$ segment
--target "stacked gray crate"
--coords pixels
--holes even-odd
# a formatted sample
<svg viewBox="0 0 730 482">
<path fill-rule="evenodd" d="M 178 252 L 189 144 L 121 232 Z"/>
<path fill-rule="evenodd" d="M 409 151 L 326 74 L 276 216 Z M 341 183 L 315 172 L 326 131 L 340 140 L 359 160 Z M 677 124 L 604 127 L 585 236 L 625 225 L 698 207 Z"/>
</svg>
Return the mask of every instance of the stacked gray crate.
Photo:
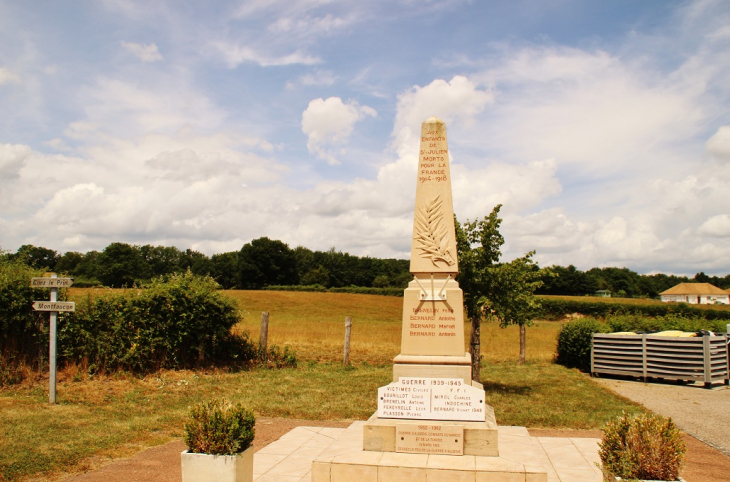
<svg viewBox="0 0 730 482">
<path fill-rule="evenodd" d="M 708 385 L 714 382 L 728 382 L 729 376 L 727 334 L 708 336 L 683 338 L 651 335 L 633 335 L 593 334 L 591 357 L 591 373 L 596 374 L 610 374 L 640 377 L 645 380 L 649 378 L 658 378 L 674 380 L 700 381 Z"/>
</svg>

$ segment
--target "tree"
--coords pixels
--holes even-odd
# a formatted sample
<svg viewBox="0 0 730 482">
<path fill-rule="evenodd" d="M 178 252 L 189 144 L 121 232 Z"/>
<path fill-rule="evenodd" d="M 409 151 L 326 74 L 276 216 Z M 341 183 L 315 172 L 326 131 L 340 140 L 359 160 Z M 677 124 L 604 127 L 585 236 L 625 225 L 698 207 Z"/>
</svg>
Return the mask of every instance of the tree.
<svg viewBox="0 0 730 482">
<path fill-rule="evenodd" d="M 152 277 L 158 277 L 164 275 L 171 274 L 177 271 L 184 272 L 187 270 L 178 268 L 181 257 L 181 253 L 179 249 L 175 247 L 155 246 L 148 245 L 139 247 L 142 256 L 148 267 L 148 271 Z"/>
<path fill-rule="evenodd" d="M 498 232 L 502 220 L 498 216 L 501 205 L 497 205 L 487 217 L 480 221 L 466 222 L 462 224 L 455 221 L 460 272 L 457 279 L 464 293 L 464 304 L 472 325 L 470 340 L 470 350 L 472 357 L 472 378 L 479 381 L 480 349 L 480 327 L 482 318 L 492 318 L 498 320 L 502 328 L 514 323 L 520 326 L 520 363 L 524 363 L 526 347 L 526 327 L 530 325 L 541 305 L 533 293 L 543 284 L 541 278 L 550 275 L 550 269 L 540 269 L 533 260 L 534 251 L 527 254 L 508 263 L 499 263 L 504 237 Z"/>
<path fill-rule="evenodd" d="M 542 278 L 550 275 L 550 269 L 540 269 L 532 258 L 536 252 L 532 251 L 523 256 L 507 263 L 496 266 L 492 269 L 492 293 L 480 299 L 480 304 L 484 312 L 498 320 L 502 328 L 514 323 L 519 326 L 520 334 L 520 342 L 519 363 L 524 364 L 526 353 L 526 327 L 531 325 L 534 317 L 538 315 L 541 305 L 534 293 L 543 283 Z"/>
<path fill-rule="evenodd" d="M 138 247 L 123 243 L 116 242 L 110 244 L 100 253 L 96 262 L 96 274 L 99 280 L 105 285 L 111 287 L 130 287 L 138 280 L 149 278 L 147 266 Z"/>
<path fill-rule="evenodd" d="M 591 295 L 598 289 L 598 285 L 595 279 L 589 276 L 572 265 L 565 267 L 554 265 L 550 267 L 550 273 L 543 277 L 543 285 L 537 292 L 541 294 L 556 295 L 570 295 L 574 296 Z"/>
<path fill-rule="evenodd" d="M 54 271 L 58 258 L 58 253 L 54 250 L 42 247 L 38 247 L 31 245 L 22 245 L 15 254 L 11 256 L 11 259 L 18 261 L 28 266 L 38 269 L 46 269 L 50 271 Z"/>
<path fill-rule="evenodd" d="M 239 253 L 235 251 L 211 255 L 211 262 L 212 267 L 211 276 L 225 289 L 232 289 L 238 287 L 240 277 L 238 269 L 238 261 Z"/>
<path fill-rule="evenodd" d="M 497 216 L 502 205 L 496 205 L 491 214 L 480 221 L 465 222 L 462 226 L 455 217 L 456 236 L 459 267 L 460 271 L 457 280 L 464 294 L 464 305 L 471 323 L 470 346 L 470 351 L 472 358 L 472 379 L 479 381 L 479 368 L 481 359 L 480 350 L 480 327 L 483 316 L 480 306 L 480 301 L 488 296 L 493 291 L 491 270 L 497 263 L 501 255 L 501 249 L 504 239 L 498 231 L 502 220 Z"/>
<path fill-rule="evenodd" d="M 294 285 L 298 284 L 297 260 L 293 251 L 283 242 L 276 240 L 272 240 L 267 237 L 262 237 L 244 245 L 239 253 L 240 286 L 245 289 L 258 289 L 271 285 Z"/>
<path fill-rule="evenodd" d="M 82 261 L 85 256 L 81 253 L 73 251 L 69 251 L 60 256 L 56 265 L 55 270 L 59 273 L 65 273 L 74 274 L 77 268 Z"/>
</svg>

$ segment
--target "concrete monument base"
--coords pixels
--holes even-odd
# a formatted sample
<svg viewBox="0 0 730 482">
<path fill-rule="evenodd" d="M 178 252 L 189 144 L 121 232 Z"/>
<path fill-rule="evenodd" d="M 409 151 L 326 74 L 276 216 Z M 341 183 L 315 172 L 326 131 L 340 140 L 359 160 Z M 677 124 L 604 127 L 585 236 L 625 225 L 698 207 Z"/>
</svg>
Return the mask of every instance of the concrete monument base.
<svg viewBox="0 0 730 482">
<path fill-rule="evenodd" d="M 366 422 L 363 431 L 363 451 L 396 452 L 396 424 L 417 426 L 426 423 L 437 423 L 444 426 L 450 426 L 463 427 L 464 434 L 463 439 L 463 455 L 495 456 L 499 456 L 497 425 L 492 407 L 486 405 L 486 421 L 482 422 L 456 421 L 442 421 L 434 422 L 426 420 L 382 419 L 375 414 Z"/>
<path fill-rule="evenodd" d="M 393 369 L 393 382 L 397 381 L 401 377 L 449 378 L 460 378 L 467 384 L 472 384 L 471 369 L 471 355 L 465 352 L 463 356 L 447 356 L 405 355 L 401 354 L 395 357 Z"/>
<path fill-rule="evenodd" d="M 313 460 L 311 468 L 311 482 L 403 482 L 407 481 L 430 482 L 547 482 L 550 463 L 538 443 L 531 438 L 524 427 L 499 427 L 500 445 L 507 449 L 502 456 L 411 454 L 362 450 L 363 431 L 354 426 L 347 430 Z"/>
</svg>

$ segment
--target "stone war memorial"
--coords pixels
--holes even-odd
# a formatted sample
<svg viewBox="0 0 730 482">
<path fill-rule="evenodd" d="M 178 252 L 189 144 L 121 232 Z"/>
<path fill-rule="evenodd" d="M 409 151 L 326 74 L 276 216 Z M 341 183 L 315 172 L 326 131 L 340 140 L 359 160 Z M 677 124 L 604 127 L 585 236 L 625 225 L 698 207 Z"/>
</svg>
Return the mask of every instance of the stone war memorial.
<svg viewBox="0 0 730 482">
<path fill-rule="evenodd" d="M 413 278 L 404 293 L 402 323 L 401 353 L 394 359 L 393 382 L 378 389 L 377 411 L 365 423 L 347 430 L 344 436 L 312 461 L 312 482 L 399 482 L 404 481 L 547 482 L 547 474 L 525 427 L 498 427 L 492 407 L 486 404 L 483 386 L 471 378 L 471 356 L 465 349 L 463 294 L 456 280 L 458 265 L 446 128 L 445 123 L 435 116 L 422 123 L 421 131 L 410 267 Z"/>
</svg>

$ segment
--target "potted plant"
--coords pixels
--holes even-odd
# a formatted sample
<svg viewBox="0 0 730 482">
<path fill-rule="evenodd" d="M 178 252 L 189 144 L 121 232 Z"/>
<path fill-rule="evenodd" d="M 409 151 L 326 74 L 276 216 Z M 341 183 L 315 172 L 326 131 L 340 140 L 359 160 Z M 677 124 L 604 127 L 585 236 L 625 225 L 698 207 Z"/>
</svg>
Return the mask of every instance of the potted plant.
<svg viewBox="0 0 730 482">
<path fill-rule="evenodd" d="M 182 475 L 183 482 L 253 482 L 253 448 L 251 444 L 254 438 L 255 417 L 252 411 L 245 409 L 241 403 L 234 404 L 224 399 L 218 399 L 201 403 L 190 408 L 188 419 L 184 426 L 184 440 L 188 448 L 181 453 Z"/>
<path fill-rule="evenodd" d="M 624 413 L 619 418 L 604 425 L 602 439 L 599 445 L 599 455 L 602 465 L 605 481 L 640 480 L 682 481 L 679 474 L 686 448 L 681 432 L 671 419 L 648 413 L 632 416 Z"/>
</svg>

